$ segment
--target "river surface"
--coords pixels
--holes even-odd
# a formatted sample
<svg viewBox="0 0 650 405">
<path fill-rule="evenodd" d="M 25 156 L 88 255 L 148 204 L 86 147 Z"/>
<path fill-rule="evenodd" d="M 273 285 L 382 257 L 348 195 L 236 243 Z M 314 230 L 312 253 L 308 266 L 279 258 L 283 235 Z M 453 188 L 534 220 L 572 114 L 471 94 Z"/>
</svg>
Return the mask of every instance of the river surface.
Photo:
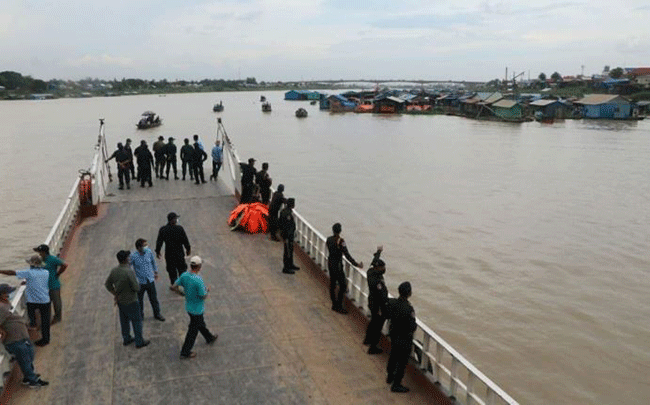
<svg viewBox="0 0 650 405">
<path fill-rule="evenodd" d="M 394 294 L 400 281 L 411 280 L 416 314 L 521 404 L 648 404 L 650 400 L 650 264 L 648 224 L 650 217 L 650 122 L 569 121 L 552 124 L 483 122 L 448 116 L 385 116 L 325 113 L 306 102 L 283 101 L 283 92 L 264 92 L 274 109 L 269 115 L 261 112 L 259 98 L 262 92 L 241 92 L 31 101 L 0 101 L 0 268 L 22 268 L 24 258 L 48 235 L 79 170 L 89 168 L 101 118 L 105 118 L 109 149 L 130 136 L 136 147 L 143 138 L 151 145 L 159 135 L 181 139 L 198 133 L 208 147 L 215 139 L 215 117 L 220 116 L 242 159 L 256 157 L 258 164 L 268 161 L 273 182 L 286 184 L 285 196 L 296 197 L 296 209 L 326 236 L 334 222 L 341 222 L 352 255 L 367 265 L 376 246 L 383 244 L 388 286 Z M 134 126 L 143 110 L 153 110 L 164 119 L 162 127 L 138 132 Z M 310 117 L 298 120 L 293 113 L 299 106 L 307 109 Z M 223 99 L 225 112 L 213 114 L 212 104 Z"/>
</svg>

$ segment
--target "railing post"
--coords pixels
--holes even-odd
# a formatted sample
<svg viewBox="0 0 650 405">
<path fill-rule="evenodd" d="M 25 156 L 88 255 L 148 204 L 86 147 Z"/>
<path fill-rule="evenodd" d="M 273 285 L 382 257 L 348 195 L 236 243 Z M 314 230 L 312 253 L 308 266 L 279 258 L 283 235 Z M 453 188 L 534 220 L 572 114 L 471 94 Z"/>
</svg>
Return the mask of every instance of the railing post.
<svg viewBox="0 0 650 405">
<path fill-rule="evenodd" d="M 476 378 L 476 376 L 470 371 L 468 371 L 468 378 L 466 386 L 466 404 L 468 405 L 472 405 L 475 401 L 473 400 L 473 396 L 471 395 L 474 391 L 474 386 Z"/>
<path fill-rule="evenodd" d="M 457 380 L 458 364 L 458 360 L 454 357 L 452 355 L 452 360 L 450 374 L 450 389 L 449 387 L 451 397 L 456 398 L 457 384 L 458 386 Z"/>
</svg>

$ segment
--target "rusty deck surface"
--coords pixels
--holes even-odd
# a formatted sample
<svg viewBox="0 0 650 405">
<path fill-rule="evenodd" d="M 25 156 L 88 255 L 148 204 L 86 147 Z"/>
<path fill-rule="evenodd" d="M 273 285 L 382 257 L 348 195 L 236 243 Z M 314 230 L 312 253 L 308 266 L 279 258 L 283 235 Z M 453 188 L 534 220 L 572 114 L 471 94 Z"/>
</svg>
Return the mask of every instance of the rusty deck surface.
<svg viewBox="0 0 650 405">
<path fill-rule="evenodd" d="M 369 356 L 362 342 L 364 330 L 349 317 L 331 311 L 328 290 L 297 260 L 302 269 L 294 275 L 282 274 L 282 244 L 270 241 L 266 235 L 253 235 L 231 231 L 225 221 L 237 202 L 221 182 L 196 185 L 191 181 L 154 180 L 154 188 L 144 188 L 132 183 L 131 190 L 117 190 L 116 181 L 111 185 L 114 194 L 101 206 L 99 217 L 86 219 L 74 235 L 66 260 L 70 267 L 62 277 L 63 323 L 52 326 L 52 344 L 37 351 L 35 368 L 51 386 L 37 390 L 19 388 L 12 398 L 11 404 L 369 404 L 418 404 L 435 403 L 429 387 L 416 383 L 408 373 L 403 383 L 413 390 L 406 394 L 393 394 L 385 382 L 386 354 Z M 104 288 L 104 282 L 111 268 L 118 264 L 114 255 L 121 249 L 133 250 L 136 238 L 146 238 L 153 250 L 159 227 L 166 223 L 166 213 L 177 212 L 190 240 L 192 252 L 204 258 L 202 277 L 212 290 L 206 302 L 205 318 L 209 329 L 220 336 L 214 345 L 208 346 L 199 334 L 194 350 L 198 357 L 182 361 L 178 355 L 189 322 L 182 297 L 171 292 L 163 260 L 158 261 L 160 276 L 156 283 L 159 300 L 166 322 L 155 321 L 145 297 L 144 337 L 152 343 L 143 349 L 122 345 L 118 315 L 111 296 Z"/>
</svg>

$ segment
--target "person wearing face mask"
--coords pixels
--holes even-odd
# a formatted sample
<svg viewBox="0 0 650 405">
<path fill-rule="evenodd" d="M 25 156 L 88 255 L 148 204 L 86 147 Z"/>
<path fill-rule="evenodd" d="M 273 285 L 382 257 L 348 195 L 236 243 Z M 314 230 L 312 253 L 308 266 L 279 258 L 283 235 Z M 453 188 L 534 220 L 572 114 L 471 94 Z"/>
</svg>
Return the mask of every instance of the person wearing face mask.
<svg viewBox="0 0 650 405">
<path fill-rule="evenodd" d="M 159 302 L 158 302 L 155 282 L 158 278 L 158 271 L 153 252 L 149 249 L 147 241 L 141 238 L 135 242 L 136 251 L 132 252 L 130 256 L 130 262 L 133 268 L 140 287 L 138 294 L 138 298 L 141 317 L 144 320 L 144 294 L 147 293 L 151 304 L 155 319 L 164 322 L 165 318 L 161 315 Z"/>
</svg>

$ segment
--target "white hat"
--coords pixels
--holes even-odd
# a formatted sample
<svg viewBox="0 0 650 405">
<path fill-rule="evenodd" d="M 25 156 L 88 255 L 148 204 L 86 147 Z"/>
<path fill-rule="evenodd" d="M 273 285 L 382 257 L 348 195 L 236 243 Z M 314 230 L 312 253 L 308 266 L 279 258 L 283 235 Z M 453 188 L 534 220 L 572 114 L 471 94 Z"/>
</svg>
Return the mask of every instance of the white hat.
<svg viewBox="0 0 650 405">
<path fill-rule="evenodd" d="M 194 265 L 197 266 L 202 264 L 202 259 L 198 256 L 193 256 L 190 260 L 190 265 Z"/>
</svg>

